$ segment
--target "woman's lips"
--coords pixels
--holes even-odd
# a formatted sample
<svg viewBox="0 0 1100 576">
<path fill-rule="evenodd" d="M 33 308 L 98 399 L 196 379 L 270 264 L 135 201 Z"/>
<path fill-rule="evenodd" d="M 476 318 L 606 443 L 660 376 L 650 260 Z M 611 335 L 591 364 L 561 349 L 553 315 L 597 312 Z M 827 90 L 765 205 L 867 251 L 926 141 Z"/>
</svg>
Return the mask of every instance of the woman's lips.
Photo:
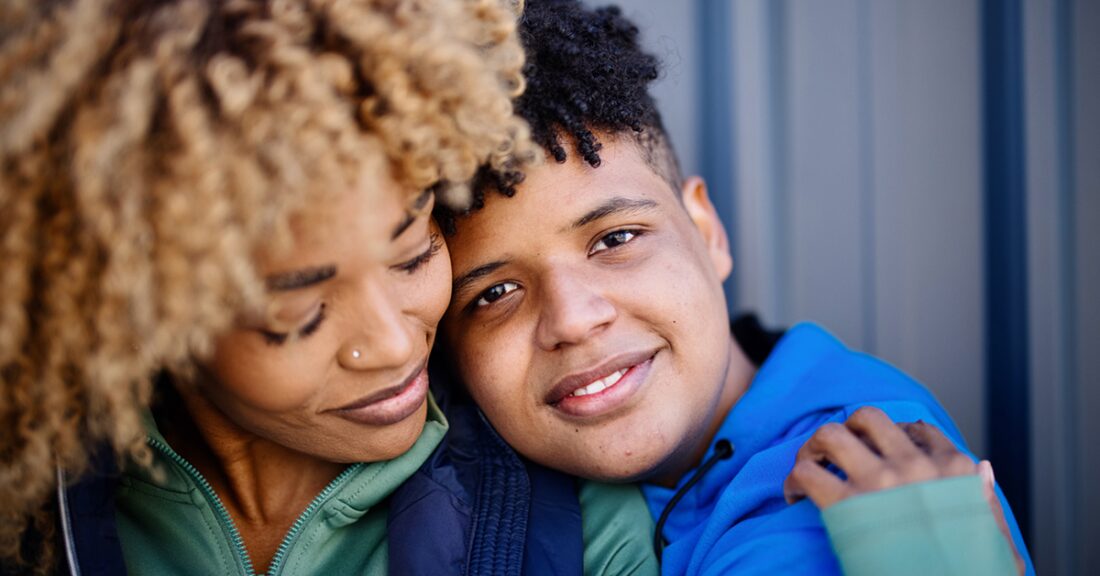
<svg viewBox="0 0 1100 576">
<path fill-rule="evenodd" d="M 615 410 L 626 403 L 641 387 L 646 380 L 652 366 L 653 355 L 649 355 L 637 363 L 613 370 L 601 378 L 595 378 L 587 384 L 576 387 L 567 394 L 551 404 L 556 409 L 572 417 L 589 418 L 603 415 Z"/>
<path fill-rule="evenodd" d="M 374 426 L 386 426 L 398 423 L 413 415 L 425 401 L 428 391 L 428 379 L 426 364 L 399 385 L 378 391 L 352 403 L 339 408 L 326 410 L 326 412 L 358 424 Z"/>
</svg>

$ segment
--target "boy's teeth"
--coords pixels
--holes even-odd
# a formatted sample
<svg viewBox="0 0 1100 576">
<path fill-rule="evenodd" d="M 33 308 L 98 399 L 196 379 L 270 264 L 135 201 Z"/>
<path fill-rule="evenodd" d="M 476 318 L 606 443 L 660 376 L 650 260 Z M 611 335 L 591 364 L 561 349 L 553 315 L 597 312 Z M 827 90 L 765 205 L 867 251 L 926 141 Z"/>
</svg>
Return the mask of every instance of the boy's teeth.
<svg viewBox="0 0 1100 576">
<path fill-rule="evenodd" d="M 616 384 L 627 370 L 623 369 L 615 372 L 606 377 L 574 391 L 570 396 L 581 396 L 598 393 Z"/>
</svg>

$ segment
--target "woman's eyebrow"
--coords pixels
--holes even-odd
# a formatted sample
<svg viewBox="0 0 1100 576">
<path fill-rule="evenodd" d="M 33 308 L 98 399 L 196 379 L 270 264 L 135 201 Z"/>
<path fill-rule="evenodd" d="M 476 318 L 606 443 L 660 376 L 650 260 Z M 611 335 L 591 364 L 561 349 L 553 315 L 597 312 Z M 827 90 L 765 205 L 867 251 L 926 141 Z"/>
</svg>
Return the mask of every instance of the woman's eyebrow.
<svg viewBox="0 0 1100 576">
<path fill-rule="evenodd" d="M 335 276 L 338 268 L 334 265 L 327 265 L 288 272 L 270 276 L 265 279 L 265 283 L 268 290 L 281 292 L 299 289 L 318 284 Z"/>
<path fill-rule="evenodd" d="M 405 218 L 396 226 L 391 234 L 391 240 L 395 240 L 406 230 L 412 225 L 416 218 L 420 216 L 424 207 L 433 195 L 433 191 L 429 189 L 421 193 L 413 203 L 411 207 L 406 213 Z"/>
</svg>

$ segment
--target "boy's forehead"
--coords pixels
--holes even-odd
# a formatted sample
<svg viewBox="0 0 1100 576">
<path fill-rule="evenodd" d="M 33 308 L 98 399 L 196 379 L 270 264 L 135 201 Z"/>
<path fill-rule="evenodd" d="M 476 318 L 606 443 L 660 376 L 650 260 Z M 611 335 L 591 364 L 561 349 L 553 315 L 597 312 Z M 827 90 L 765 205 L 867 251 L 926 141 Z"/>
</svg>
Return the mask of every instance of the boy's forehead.
<svg viewBox="0 0 1100 576">
<path fill-rule="evenodd" d="M 548 156 L 544 162 L 528 169 L 525 180 L 517 186 L 514 197 L 508 197 L 490 190 L 486 192 L 483 207 L 457 220 L 457 228 L 460 234 L 473 228 L 481 229 L 511 226 L 525 222 L 523 213 L 537 206 L 542 208 L 533 215 L 539 222 L 556 216 L 563 218 L 572 213 L 585 213 L 590 205 L 600 204 L 605 198 L 615 196 L 635 197 L 646 196 L 659 205 L 678 201 L 678 193 L 654 168 L 646 158 L 644 150 L 629 136 L 610 137 L 605 135 L 600 138 L 604 145 L 600 151 L 601 163 L 594 168 L 574 153 L 569 154 L 565 162 L 560 163 Z"/>
</svg>

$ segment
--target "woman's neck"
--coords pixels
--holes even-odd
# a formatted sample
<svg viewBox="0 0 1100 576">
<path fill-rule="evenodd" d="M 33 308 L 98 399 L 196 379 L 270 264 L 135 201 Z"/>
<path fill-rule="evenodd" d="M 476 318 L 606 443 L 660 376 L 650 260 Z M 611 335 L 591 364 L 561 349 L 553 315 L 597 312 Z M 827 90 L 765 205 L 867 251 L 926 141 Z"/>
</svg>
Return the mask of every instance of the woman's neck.
<svg viewBox="0 0 1100 576">
<path fill-rule="evenodd" d="M 158 424 L 170 446 L 200 471 L 222 502 L 236 525 L 254 566 L 258 572 L 265 572 L 283 538 L 298 517 L 312 501 L 347 465 L 324 461 L 269 441 L 240 427 L 205 397 L 196 386 L 177 390 L 182 401 L 164 409 L 162 420 Z"/>
</svg>

